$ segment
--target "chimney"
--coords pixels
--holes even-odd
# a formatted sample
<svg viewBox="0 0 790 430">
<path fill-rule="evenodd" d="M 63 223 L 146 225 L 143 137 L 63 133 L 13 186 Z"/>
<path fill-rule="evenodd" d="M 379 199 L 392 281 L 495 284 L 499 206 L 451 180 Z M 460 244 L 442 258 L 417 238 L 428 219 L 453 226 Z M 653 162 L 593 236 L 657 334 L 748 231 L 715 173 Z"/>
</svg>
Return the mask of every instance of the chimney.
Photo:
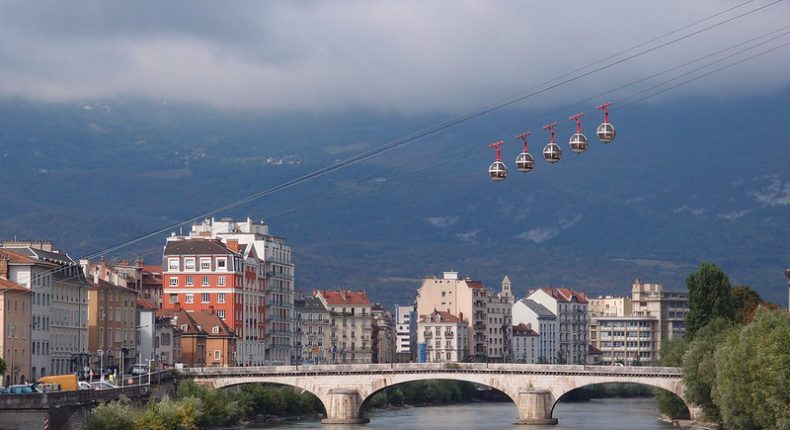
<svg viewBox="0 0 790 430">
<path fill-rule="evenodd" d="M 10 260 L 10 257 L 6 255 L 0 255 L 0 278 L 7 279 L 9 273 L 8 264 Z"/>
<path fill-rule="evenodd" d="M 238 253 L 239 251 L 239 243 L 237 239 L 227 239 L 227 248 L 234 252 Z"/>
<path fill-rule="evenodd" d="M 209 313 L 213 315 L 215 312 L 214 307 L 215 306 L 211 305 L 207 308 L 209 308 Z"/>
<path fill-rule="evenodd" d="M 459 319 L 462 321 L 464 321 L 463 314 L 463 312 L 459 312 Z"/>
<path fill-rule="evenodd" d="M 136 267 L 140 269 L 142 269 L 144 266 L 144 259 L 138 257 L 136 260 Z"/>
</svg>

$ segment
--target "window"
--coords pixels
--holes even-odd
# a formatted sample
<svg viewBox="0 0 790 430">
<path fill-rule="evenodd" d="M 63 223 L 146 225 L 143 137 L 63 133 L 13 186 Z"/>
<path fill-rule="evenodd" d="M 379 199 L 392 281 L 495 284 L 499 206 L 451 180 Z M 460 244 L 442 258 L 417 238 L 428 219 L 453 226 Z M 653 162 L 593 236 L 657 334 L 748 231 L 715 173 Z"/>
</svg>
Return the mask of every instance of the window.
<svg viewBox="0 0 790 430">
<path fill-rule="evenodd" d="M 201 298 L 201 303 L 209 303 L 210 301 L 210 294 L 208 293 L 202 293 Z"/>
<path fill-rule="evenodd" d="M 201 258 L 200 262 L 200 266 L 201 270 L 210 270 L 211 266 L 211 259 L 209 258 Z"/>
<path fill-rule="evenodd" d="M 219 328 L 218 326 L 214 326 L 213 328 L 212 326 L 212 334 L 219 334 Z"/>
<path fill-rule="evenodd" d="M 194 276 L 187 276 L 186 279 L 186 283 L 185 281 L 186 286 L 193 286 L 194 284 Z"/>
<path fill-rule="evenodd" d="M 220 310 L 217 311 L 217 315 L 220 319 L 224 320 L 225 318 L 225 310 L 220 309 Z"/>
<path fill-rule="evenodd" d="M 174 304 L 178 302 L 178 294 L 169 294 L 169 302 L 170 304 Z"/>
<path fill-rule="evenodd" d="M 214 360 L 220 360 L 221 356 L 221 354 L 219 350 L 215 350 L 214 353 Z"/>
<path fill-rule="evenodd" d="M 173 276 L 169 278 L 169 285 L 172 286 L 178 286 L 178 278 L 174 276 Z"/>
<path fill-rule="evenodd" d="M 217 303 L 225 303 L 225 293 L 217 293 Z"/>
<path fill-rule="evenodd" d="M 207 276 L 202 276 L 201 279 L 201 285 L 205 287 L 205 286 L 209 286 L 209 277 Z"/>
<path fill-rule="evenodd" d="M 194 303 L 194 295 L 192 294 L 186 294 L 185 303 L 190 304 Z"/>
<path fill-rule="evenodd" d="M 182 324 L 181 327 L 181 331 L 185 332 L 188 331 L 188 325 L 186 324 Z"/>
<path fill-rule="evenodd" d="M 225 286 L 226 284 L 226 277 L 224 276 L 218 276 L 217 279 L 217 285 L 220 286 Z"/>
<path fill-rule="evenodd" d="M 185 258 L 184 261 L 185 270 L 195 270 L 195 259 L 193 258 Z"/>
<path fill-rule="evenodd" d="M 168 267 L 170 271 L 177 271 L 179 268 L 179 262 L 178 258 L 172 258 L 168 259 Z"/>
<path fill-rule="evenodd" d="M 226 263 L 228 261 L 224 258 L 218 258 L 217 261 L 217 269 L 223 269 L 223 271 L 226 267 Z"/>
</svg>

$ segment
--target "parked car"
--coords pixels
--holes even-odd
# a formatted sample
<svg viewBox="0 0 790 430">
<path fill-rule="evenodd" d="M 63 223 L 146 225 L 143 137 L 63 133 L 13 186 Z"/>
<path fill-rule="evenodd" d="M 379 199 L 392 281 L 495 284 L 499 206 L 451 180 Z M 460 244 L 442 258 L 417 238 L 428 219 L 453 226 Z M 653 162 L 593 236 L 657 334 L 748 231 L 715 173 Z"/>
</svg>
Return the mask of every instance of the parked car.
<svg viewBox="0 0 790 430">
<path fill-rule="evenodd" d="M 95 390 L 101 390 L 119 388 L 118 386 L 107 381 L 101 380 L 103 381 L 95 381 L 90 383 L 91 388 Z"/>
<path fill-rule="evenodd" d="M 148 373 L 149 369 L 148 370 L 148 365 L 144 364 L 135 364 L 130 368 L 129 373 L 133 375 L 142 375 Z"/>
<path fill-rule="evenodd" d="M 93 389 L 93 388 L 89 382 L 85 381 L 79 381 L 78 384 L 78 390 L 89 390 Z"/>
<path fill-rule="evenodd" d="M 40 392 L 35 385 L 31 384 L 20 384 L 18 385 L 12 385 L 4 389 L 3 394 L 8 394 L 12 395 L 21 394 L 36 394 Z"/>
</svg>

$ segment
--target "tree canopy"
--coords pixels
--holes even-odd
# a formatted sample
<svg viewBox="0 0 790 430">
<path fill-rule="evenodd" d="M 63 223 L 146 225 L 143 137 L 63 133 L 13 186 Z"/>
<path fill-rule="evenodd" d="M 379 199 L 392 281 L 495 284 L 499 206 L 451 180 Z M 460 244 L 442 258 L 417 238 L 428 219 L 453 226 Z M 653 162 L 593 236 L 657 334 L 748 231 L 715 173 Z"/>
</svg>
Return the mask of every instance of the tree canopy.
<svg viewBox="0 0 790 430">
<path fill-rule="evenodd" d="M 686 333 L 689 338 L 693 338 L 696 332 L 716 318 L 723 318 L 730 321 L 734 320 L 734 310 L 732 290 L 729 278 L 717 265 L 710 263 L 702 263 L 698 270 L 689 275 L 686 280 L 689 293 L 689 312 L 686 319 Z"/>
</svg>

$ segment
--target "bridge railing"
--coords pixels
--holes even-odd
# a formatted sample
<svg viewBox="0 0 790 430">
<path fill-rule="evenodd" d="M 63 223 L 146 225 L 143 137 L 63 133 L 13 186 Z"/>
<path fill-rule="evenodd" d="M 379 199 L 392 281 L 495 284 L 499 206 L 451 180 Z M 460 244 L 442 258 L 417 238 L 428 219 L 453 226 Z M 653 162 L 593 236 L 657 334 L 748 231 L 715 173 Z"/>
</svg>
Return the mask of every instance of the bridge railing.
<svg viewBox="0 0 790 430">
<path fill-rule="evenodd" d="M 89 404 L 119 399 L 121 395 L 132 398 L 144 396 L 149 393 L 149 387 L 146 385 L 136 385 L 112 389 L 98 390 L 82 390 L 24 394 L 6 394 L 0 395 L 0 408 L 5 409 L 44 409 L 72 405 Z"/>
<path fill-rule="evenodd" d="M 215 377 L 265 375 L 295 375 L 347 374 L 421 373 L 435 372 L 444 373 L 503 373 L 526 374 L 563 374 L 568 375 L 583 374 L 629 376 L 678 377 L 682 376 L 682 369 L 669 367 L 576 365 L 492 363 L 395 363 L 391 364 L 357 364 L 278 366 L 219 367 L 184 368 L 181 373 L 192 376 Z"/>
</svg>

